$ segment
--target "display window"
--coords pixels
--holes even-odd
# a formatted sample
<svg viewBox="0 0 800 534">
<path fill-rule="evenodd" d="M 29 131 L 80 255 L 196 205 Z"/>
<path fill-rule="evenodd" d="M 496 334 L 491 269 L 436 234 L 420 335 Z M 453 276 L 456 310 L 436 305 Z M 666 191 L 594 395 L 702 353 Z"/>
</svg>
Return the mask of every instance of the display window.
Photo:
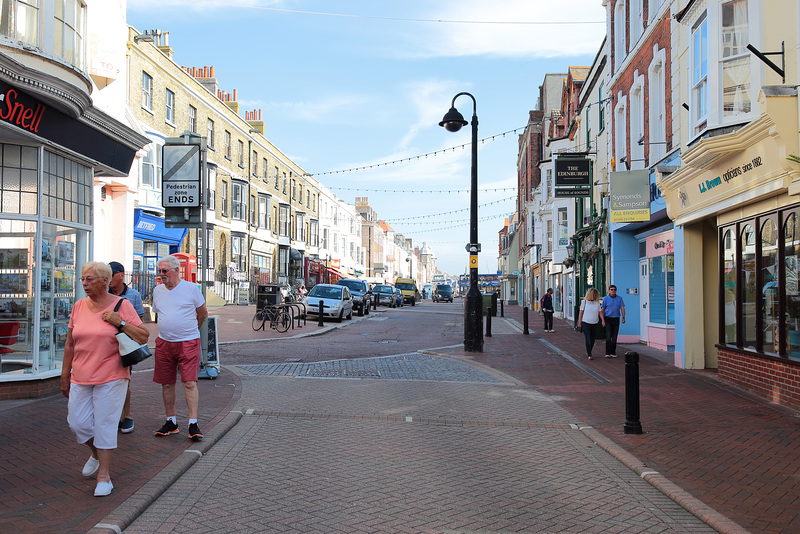
<svg viewBox="0 0 800 534">
<path fill-rule="evenodd" d="M 798 287 L 798 270 L 800 266 L 800 206 L 795 206 L 729 224 L 719 229 L 721 281 L 720 288 L 720 343 L 779 357 L 800 360 L 800 291 Z"/>
</svg>

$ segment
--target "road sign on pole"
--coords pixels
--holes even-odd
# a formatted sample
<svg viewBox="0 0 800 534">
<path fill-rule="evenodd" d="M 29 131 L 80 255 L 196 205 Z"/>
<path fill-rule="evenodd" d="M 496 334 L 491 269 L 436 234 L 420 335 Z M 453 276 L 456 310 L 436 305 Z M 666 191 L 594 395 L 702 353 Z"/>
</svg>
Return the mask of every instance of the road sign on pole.
<svg viewBox="0 0 800 534">
<path fill-rule="evenodd" d="M 184 144 L 176 145 L 164 144 L 163 149 L 162 206 L 166 208 L 195 208 L 200 207 L 201 199 L 201 173 L 200 146 L 196 144 Z"/>
</svg>

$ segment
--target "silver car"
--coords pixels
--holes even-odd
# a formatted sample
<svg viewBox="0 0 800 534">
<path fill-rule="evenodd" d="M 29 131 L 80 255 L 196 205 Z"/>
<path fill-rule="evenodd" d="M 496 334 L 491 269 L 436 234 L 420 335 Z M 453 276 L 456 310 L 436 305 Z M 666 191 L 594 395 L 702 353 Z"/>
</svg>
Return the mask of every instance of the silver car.
<svg viewBox="0 0 800 534">
<path fill-rule="evenodd" d="M 317 284 L 309 292 L 306 299 L 306 313 L 312 315 L 318 315 L 321 301 L 323 304 L 323 318 L 327 317 L 337 319 L 340 323 L 343 318 L 352 319 L 353 313 L 353 302 L 351 294 L 347 287 L 333 284 Z"/>
</svg>

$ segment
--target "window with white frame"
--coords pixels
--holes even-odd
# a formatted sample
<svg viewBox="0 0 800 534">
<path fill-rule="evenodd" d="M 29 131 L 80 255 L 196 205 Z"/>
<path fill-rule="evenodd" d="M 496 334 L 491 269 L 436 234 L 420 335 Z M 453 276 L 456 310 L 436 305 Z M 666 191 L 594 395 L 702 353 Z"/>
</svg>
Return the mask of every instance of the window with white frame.
<svg viewBox="0 0 800 534">
<path fill-rule="evenodd" d="M 208 165 L 208 180 L 207 201 L 206 205 L 208 206 L 208 209 L 214 210 L 216 209 L 215 202 L 216 174 L 217 174 L 215 165 Z"/>
<path fill-rule="evenodd" d="M 150 75 L 143 71 L 142 74 L 142 100 L 141 107 L 151 112 L 152 99 L 153 79 Z"/>
<path fill-rule="evenodd" d="M 569 243 L 569 230 L 567 209 L 566 207 L 558 208 L 557 218 L 558 216 L 558 244 L 559 248 L 566 247 Z"/>
<path fill-rule="evenodd" d="M 258 199 L 258 227 L 260 228 L 269 229 L 270 197 L 267 195 L 259 194 Z"/>
<path fill-rule="evenodd" d="M 230 160 L 231 159 L 232 145 L 231 147 L 232 140 L 230 132 L 226 130 L 224 133 L 224 147 L 225 157 Z"/>
<path fill-rule="evenodd" d="M 733 116 L 750 113 L 751 109 L 751 75 L 750 71 L 751 55 L 746 47 L 750 40 L 748 28 L 748 0 L 734 0 L 723 2 L 721 6 L 721 52 L 720 57 L 722 77 L 722 104 L 723 118 Z"/>
<path fill-rule="evenodd" d="M 39 37 L 39 0 L 6 0 L 2 2 L 3 8 L 3 15 L 0 19 L 0 34 L 4 35 L 16 40 L 31 44 L 38 48 L 42 48 Z"/>
<path fill-rule="evenodd" d="M 266 158 L 262 158 L 262 176 L 263 182 L 267 183 L 268 181 L 268 162 Z"/>
<path fill-rule="evenodd" d="M 174 124 L 175 114 L 174 116 L 175 97 L 175 93 L 168 89 L 166 89 L 165 98 L 165 121 L 171 124 Z"/>
<path fill-rule="evenodd" d="M 644 76 L 640 76 L 635 81 L 631 89 L 630 98 L 630 159 L 630 169 L 642 169 L 645 167 L 644 154 L 644 104 L 645 99 L 644 88 Z"/>
<path fill-rule="evenodd" d="M 240 167 L 244 167 L 244 144 L 242 140 L 237 140 L 238 154 L 238 164 Z"/>
<path fill-rule="evenodd" d="M 278 232 L 281 237 L 290 237 L 289 229 L 290 231 L 290 206 L 282 203 L 279 207 L 279 227 Z"/>
<path fill-rule="evenodd" d="M 245 196 L 246 192 L 246 184 L 235 181 L 232 184 L 232 193 L 231 197 L 232 207 L 232 219 L 239 220 L 245 220 L 246 218 Z"/>
<path fill-rule="evenodd" d="M 251 194 L 249 204 L 249 224 L 252 226 L 257 226 L 258 224 L 257 196 Z"/>
<path fill-rule="evenodd" d="M 553 223 L 552 218 L 548 217 L 546 224 L 546 253 L 551 253 L 553 249 Z"/>
<path fill-rule="evenodd" d="M 633 48 L 643 33 L 644 27 L 644 21 L 643 4 L 644 0 L 630 0 L 630 7 L 631 11 L 630 16 L 630 47 Z"/>
<path fill-rule="evenodd" d="M 214 129 L 215 125 L 213 120 L 209 118 L 207 121 L 207 142 L 208 148 L 214 149 L 215 145 L 214 144 Z"/>
<path fill-rule="evenodd" d="M 605 124 L 605 108 L 604 95 L 605 93 L 604 82 L 601 81 L 599 85 L 598 92 L 598 133 L 600 133 L 604 130 Z"/>
<path fill-rule="evenodd" d="M 648 21 L 653 21 L 660 8 L 664 1 L 665 0 L 648 0 Z"/>
<path fill-rule="evenodd" d="M 279 189 L 279 169 L 276 165 L 274 168 L 275 190 Z"/>
<path fill-rule="evenodd" d="M 189 105 L 189 131 L 196 133 L 197 131 L 197 109 L 193 106 Z"/>
<path fill-rule="evenodd" d="M 698 133 L 704 130 L 707 126 L 708 112 L 708 20 L 704 13 L 701 18 L 694 26 L 692 30 L 692 54 L 691 81 L 692 85 L 690 111 L 691 111 L 693 132 Z"/>
<path fill-rule="evenodd" d="M 84 66 L 83 39 L 85 20 L 85 7 L 80 0 L 56 0 L 54 4 L 53 53 L 66 61 L 82 70 Z M 30 0 L 27 4 L 34 4 Z"/>
<path fill-rule="evenodd" d="M 305 221 L 305 215 L 301 213 L 296 213 L 295 220 L 296 226 L 295 239 L 298 241 L 305 242 L 306 238 Z"/>
<path fill-rule="evenodd" d="M 618 102 L 615 108 L 614 117 L 614 153 L 617 163 L 617 170 L 627 170 L 622 161 L 627 158 L 627 127 L 626 112 L 627 98 L 621 95 L 617 100 Z"/>
<path fill-rule="evenodd" d="M 246 258 L 247 254 L 246 241 L 246 236 L 243 234 L 231 232 L 231 246 L 232 260 L 236 266 L 236 267 L 239 272 L 245 272 L 246 268 Z"/>
<path fill-rule="evenodd" d="M 252 156 L 252 175 L 256 177 L 258 176 L 258 155 L 257 151 L 253 151 Z"/>
<path fill-rule="evenodd" d="M 209 225 L 207 233 L 208 239 L 208 243 L 204 244 L 204 232 L 201 228 L 197 230 L 198 234 L 197 235 L 198 242 L 197 251 L 197 262 L 198 268 L 202 268 L 203 265 L 202 260 L 203 255 L 207 250 L 208 258 L 208 268 L 213 271 L 214 265 L 214 231 L 212 225 Z"/>
<path fill-rule="evenodd" d="M 322 239 L 322 248 L 327 249 L 329 248 L 329 229 L 327 228 L 323 228 Z"/>
<path fill-rule="evenodd" d="M 228 184 L 224 179 L 221 183 L 221 201 L 222 205 L 221 207 L 222 215 L 226 217 L 228 216 Z"/>
<path fill-rule="evenodd" d="M 313 247 L 319 247 L 319 225 L 318 221 L 314 220 L 310 220 L 309 229 L 309 245 Z"/>
<path fill-rule="evenodd" d="M 155 189 L 161 189 L 162 167 L 162 145 L 154 142 L 149 146 L 154 147 L 147 151 L 142 159 L 142 167 L 141 182 L 143 186 Z"/>
<path fill-rule="evenodd" d="M 620 69 L 626 55 L 626 31 L 627 21 L 625 0 L 618 0 L 614 12 L 614 55 L 615 53 L 614 65 L 615 71 Z"/>
<path fill-rule="evenodd" d="M 665 52 L 662 48 L 656 54 L 648 70 L 648 96 L 649 154 L 649 162 L 655 162 L 661 159 L 666 151 L 666 102 L 665 69 Z"/>
</svg>

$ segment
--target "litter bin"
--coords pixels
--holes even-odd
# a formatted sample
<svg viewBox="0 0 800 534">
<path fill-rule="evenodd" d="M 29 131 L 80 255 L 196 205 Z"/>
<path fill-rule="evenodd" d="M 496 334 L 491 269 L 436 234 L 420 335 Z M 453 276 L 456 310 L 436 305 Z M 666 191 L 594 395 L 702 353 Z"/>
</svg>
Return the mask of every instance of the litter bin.
<svg viewBox="0 0 800 534">
<path fill-rule="evenodd" d="M 497 316 L 497 297 L 496 293 L 482 293 L 483 303 L 482 315 L 486 316 L 487 312 L 487 308 L 492 308 L 492 316 L 495 317 Z"/>
<path fill-rule="evenodd" d="M 257 310 L 261 310 L 266 306 L 274 306 L 278 304 L 280 300 L 280 286 L 271 284 L 269 285 L 259 285 L 258 288 L 256 306 L 257 304 Z"/>
</svg>

